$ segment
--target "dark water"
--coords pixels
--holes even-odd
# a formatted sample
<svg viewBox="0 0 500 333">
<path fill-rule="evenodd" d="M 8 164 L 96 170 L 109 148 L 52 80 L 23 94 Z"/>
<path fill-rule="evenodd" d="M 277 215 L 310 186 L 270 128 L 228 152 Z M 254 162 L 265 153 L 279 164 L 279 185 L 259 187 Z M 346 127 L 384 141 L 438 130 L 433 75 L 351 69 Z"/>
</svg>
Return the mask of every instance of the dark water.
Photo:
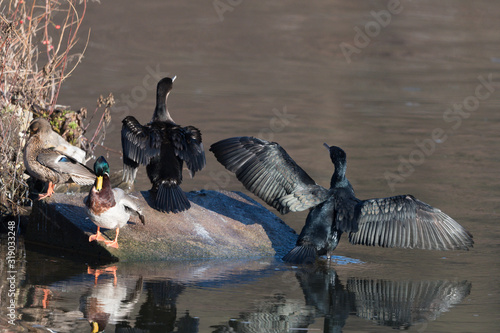
<svg viewBox="0 0 500 333">
<path fill-rule="evenodd" d="M 445 211 L 474 234 L 475 246 L 470 252 L 411 251 L 356 247 L 342 241 L 335 254 L 363 262 L 339 261 L 327 268 L 301 269 L 285 266 L 271 259 L 258 260 L 119 265 L 103 268 L 99 278 L 85 265 L 27 251 L 26 260 L 18 259 L 17 299 L 23 322 L 63 332 L 88 330 L 88 305 L 97 302 L 111 314 L 107 332 L 126 325 L 154 332 L 294 332 L 307 329 L 311 332 L 383 332 L 406 327 L 415 332 L 491 332 L 500 330 L 499 227 L 500 195 L 500 40 L 499 1 L 401 1 L 398 7 L 392 1 L 346 2 L 337 1 L 281 2 L 220 1 L 230 8 L 219 16 L 212 1 L 165 2 L 105 1 L 89 4 L 84 27 L 92 27 L 90 41 L 83 61 L 63 87 L 59 102 L 93 109 L 97 95 L 112 92 L 117 100 L 105 145 L 119 151 L 120 120 L 130 114 L 145 122 L 149 120 L 154 106 L 155 83 L 163 75 L 178 75 L 168 107 L 177 123 L 200 127 L 206 147 L 219 139 L 239 135 L 252 135 L 281 143 L 298 164 L 323 186 L 327 186 L 333 169 L 322 143 L 343 147 L 348 155 L 348 176 L 360 198 L 379 197 L 409 193 Z M 186 179 L 182 189 L 245 189 L 208 153 L 206 168 L 193 179 Z M 307 213 L 292 213 L 282 218 L 299 232 Z M 112 170 L 122 167 L 119 155 L 108 153 Z M 7 290 L 2 288 L 2 315 L 7 313 Z M 149 187 L 143 169 L 136 187 Z"/>
</svg>

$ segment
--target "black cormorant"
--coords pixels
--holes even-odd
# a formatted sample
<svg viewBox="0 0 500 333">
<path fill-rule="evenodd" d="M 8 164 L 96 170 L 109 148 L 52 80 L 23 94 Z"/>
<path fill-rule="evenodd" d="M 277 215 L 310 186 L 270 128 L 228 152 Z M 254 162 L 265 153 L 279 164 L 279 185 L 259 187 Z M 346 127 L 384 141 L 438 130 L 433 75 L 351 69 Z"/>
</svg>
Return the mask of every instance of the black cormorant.
<svg viewBox="0 0 500 333">
<path fill-rule="evenodd" d="M 352 186 L 345 176 L 346 168 L 346 153 L 340 148 L 326 145 L 335 168 L 329 190 L 316 184 L 312 178 L 302 169 L 293 160 L 279 144 L 251 137 L 235 137 L 220 141 L 212 145 L 210 149 L 215 155 L 218 161 L 235 174 L 247 189 L 284 214 L 290 211 L 302 211 L 309 208 L 310 210 L 295 247 L 282 259 L 287 262 L 302 263 L 315 260 L 318 255 L 326 255 L 330 257 L 337 245 L 343 232 L 349 233 L 349 241 L 353 244 L 388 247 L 413 248 L 436 250 L 466 250 L 473 245 L 472 235 L 450 217 L 438 209 L 434 208 L 410 195 L 402 195 L 385 198 L 362 200 L 356 198 Z"/>
<path fill-rule="evenodd" d="M 123 180 L 131 184 L 135 179 L 139 164 L 146 165 L 147 174 L 152 184 L 152 192 L 156 195 L 155 204 L 156 208 L 161 211 L 177 213 L 189 209 L 190 204 L 185 194 L 180 187 L 182 180 L 182 170 L 184 161 L 192 177 L 206 165 L 201 133 L 198 129 L 192 126 L 181 127 L 174 122 L 169 113 L 166 106 L 168 95 L 172 88 L 175 77 L 160 80 L 157 86 L 156 107 L 151 122 L 143 126 L 132 116 L 128 116 L 122 120 L 123 125 L 121 134 L 123 154 Z"/>
</svg>

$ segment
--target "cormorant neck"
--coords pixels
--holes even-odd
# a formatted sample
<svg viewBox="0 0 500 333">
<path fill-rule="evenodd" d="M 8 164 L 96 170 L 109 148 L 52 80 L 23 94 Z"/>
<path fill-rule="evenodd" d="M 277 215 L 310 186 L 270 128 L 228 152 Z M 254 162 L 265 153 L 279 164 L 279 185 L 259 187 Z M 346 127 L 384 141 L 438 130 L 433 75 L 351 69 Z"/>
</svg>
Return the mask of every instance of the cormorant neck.
<svg viewBox="0 0 500 333">
<path fill-rule="evenodd" d="M 159 90 L 158 92 L 157 90 L 157 97 L 155 110 L 152 121 L 167 121 L 174 122 L 169 113 L 167 107 L 167 101 L 169 93 L 163 90 Z"/>
<path fill-rule="evenodd" d="M 333 175 L 332 176 L 330 186 L 332 188 L 346 187 L 349 186 L 349 182 L 345 176 L 346 170 L 346 161 L 344 160 L 338 160 L 334 162 L 335 170 Z"/>
</svg>

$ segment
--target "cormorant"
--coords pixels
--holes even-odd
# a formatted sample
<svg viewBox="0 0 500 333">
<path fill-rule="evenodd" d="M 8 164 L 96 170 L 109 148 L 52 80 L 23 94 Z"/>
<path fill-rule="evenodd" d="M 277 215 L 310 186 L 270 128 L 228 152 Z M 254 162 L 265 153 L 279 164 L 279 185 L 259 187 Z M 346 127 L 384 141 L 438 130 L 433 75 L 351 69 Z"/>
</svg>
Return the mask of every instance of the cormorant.
<svg viewBox="0 0 500 333">
<path fill-rule="evenodd" d="M 251 137 L 234 137 L 214 143 L 210 149 L 215 155 L 218 161 L 235 174 L 246 188 L 283 214 L 292 211 L 310 210 L 295 247 L 282 259 L 287 262 L 301 263 L 314 261 L 319 254 L 329 257 L 337 246 L 343 232 L 349 233 L 349 241 L 353 244 L 388 247 L 413 248 L 436 250 L 466 250 L 473 245 L 472 235 L 448 215 L 410 195 L 402 195 L 385 198 L 362 200 L 355 197 L 354 190 L 345 175 L 346 169 L 346 154 L 341 148 L 325 144 L 335 167 L 329 190 L 316 184 L 312 178 L 302 169 L 293 160 L 279 144 Z"/>
<path fill-rule="evenodd" d="M 185 194 L 179 186 L 182 182 L 182 170 L 184 161 L 192 177 L 205 166 L 206 162 L 200 129 L 190 126 L 182 127 L 174 122 L 169 113 L 166 105 L 168 96 L 172 88 L 175 77 L 171 78 L 166 77 L 159 81 L 157 86 L 156 107 L 151 122 L 143 126 L 132 116 L 128 116 L 122 120 L 123 125 L 121 134 L 123 154 L 123 180 L 131 184 L 135 179 L 139 164 L 146 165 L 147 174 L 152 184 L 151 192 L 156 195 L 155 204 L 156 208 L 161 211 L 177 213 L 189 209 L 190 204 Z"/>
</svg>

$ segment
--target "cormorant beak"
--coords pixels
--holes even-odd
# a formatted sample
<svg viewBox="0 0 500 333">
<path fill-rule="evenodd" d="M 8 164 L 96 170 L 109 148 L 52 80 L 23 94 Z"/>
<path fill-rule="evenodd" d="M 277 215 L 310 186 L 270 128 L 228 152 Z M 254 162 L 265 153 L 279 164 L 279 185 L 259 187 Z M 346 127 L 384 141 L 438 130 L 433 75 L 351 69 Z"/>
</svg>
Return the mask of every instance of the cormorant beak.
<svg viewBox="0 0 500 333">
<path fill-rule="evenodd" d="M 103 180 L 103 176 L 98 176 L 97 179 L 96 185 L 95 187 L 97 191 L 100 191 L 102 188 Z"/>
<path fill-rule="evenodd" d="M 325 146 L 327 150 L 330 150 L 330 146 L 328 144 L 324 143 L 323 145 Z"/>
<path fill-rule="evenodd" d="M 176 78 L 176 75 L 174 75 L 171 80 L 173 81 L 171 82 L 174 82 Z"/>
</svg>

